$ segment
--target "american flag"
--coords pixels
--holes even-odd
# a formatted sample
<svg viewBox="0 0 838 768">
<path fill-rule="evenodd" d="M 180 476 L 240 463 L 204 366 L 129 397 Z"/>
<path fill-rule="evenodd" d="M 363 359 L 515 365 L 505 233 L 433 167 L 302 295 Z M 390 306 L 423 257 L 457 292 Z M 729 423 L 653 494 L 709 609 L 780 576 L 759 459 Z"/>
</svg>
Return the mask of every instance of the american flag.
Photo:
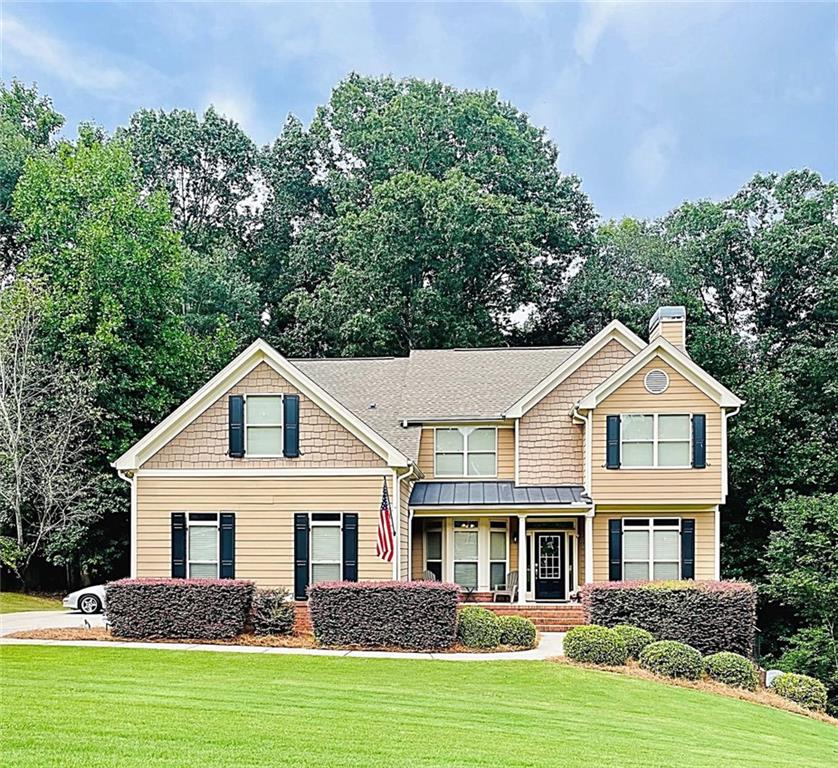
<svg viewBox="0 0 838 768">
<path fill-rule="evenodd" d="M 382 501 L 380 509 L 377 536 L 376 554 L 381 559 L 387 562 L 392 562 L 394 551 L 394 540 L 393 523 L 388 494 L 386 478 L 383 485 Z"/>
</svg>

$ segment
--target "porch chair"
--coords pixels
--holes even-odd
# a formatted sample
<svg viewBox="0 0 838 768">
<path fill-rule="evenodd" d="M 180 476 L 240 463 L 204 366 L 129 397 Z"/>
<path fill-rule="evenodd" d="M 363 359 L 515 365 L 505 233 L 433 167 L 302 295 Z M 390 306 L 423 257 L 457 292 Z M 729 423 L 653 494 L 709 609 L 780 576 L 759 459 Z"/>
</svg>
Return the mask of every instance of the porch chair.
<svg viewBox="0 0 838 768">
<path fill-rule="evenodd" d="M 438 581 L 437 576 L 433 572 L 429 570 L 425 570 L 422 575 L 422 580 L 429 581 Z"/>
<path fill-rule="evenodd" d="M 493 593 L 493 602 L 497 602 L 499 596 L 506 596 L 511 604 L 516 599 L 518 587 L 518 570 L 508 572 L 505 584 L 495 585 L 496 587 Z"/>
</svg>

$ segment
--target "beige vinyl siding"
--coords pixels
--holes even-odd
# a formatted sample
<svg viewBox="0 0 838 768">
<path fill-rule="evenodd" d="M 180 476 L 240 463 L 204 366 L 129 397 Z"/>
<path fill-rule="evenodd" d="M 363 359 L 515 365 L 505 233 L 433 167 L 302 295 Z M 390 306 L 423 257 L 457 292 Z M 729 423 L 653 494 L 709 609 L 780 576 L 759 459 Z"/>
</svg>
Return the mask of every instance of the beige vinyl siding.
<svg viewBox="0 0 838 768">
<path fill-rule="evenodd" d="M 593 412 L 592 453 L 592 496 L 597 505 L 621 503 L 680 504 L 717 504 L 722 502 L 722 412 L 718 405 L 694 385 L 659 358 L 655 358 L 600 404 Z M 610 470 L 605 468 L 606 444 L 606 415 L 634 413 L 706 414 L 706 469 L 624 469 Z M 650 394 L 644 387 L 644 376 L 653 368 L 666 371 L 670 381 L 668 389 L 661 395 Z"/>
<path fill-rule="evenodd" d="M 335 467 L 369 468 L 386 466 L 384 460 L 312 401 L 296 389 L 270 366 L 262 362 L 143 464 L 144 469 L 330 468 Z M 228 457 L 228 394 L 278 394 L 298 394 L 300 398 L 299 432 L 300 456 L 296 458 L 273 457 L 257 458 L 232 458 Z"/>
<path fill-rule="evenodd" d="M 593 521 L 593 561 L 594 581 L 607 581 L 609 577 L 609 553 L 608 530 L 609 520 L 630 517 L 642 517 L 690 518 L 695 520 L 696 525 L 695 548 L 695 572 L 696 580 L 712 580 L 715 576 L 715 510 L 705 510 L 693 511 L 658 508 L 642 510 L 614 510 L 602 511 L 598 509 Z"/>
<path fill-rule="evenodd" d="M 572 421 L 571 414 L 573 405 L 628 361 L 632 355 L 621 343 L 613 339 L 522 416 L 519 425 L 519 483 L 524 484 L 584 484 L 585 439 L 583 426 Z"/>
<path fill-rule="evenodd" d="M 514 480 L 515 470 L 515 449 L 514 428 L 505 426 L 497 428 L 497 479 Z M 419 468 L 424 474 L 426 480 L 434 479 L 434 456 L 435 452 L 434 437 L 434 426 L 423 426 L 420 441 L 418 464 Z M 472 426 L 463 424 L 449 426 Z M 452 479 L 447 476 L 439 479 Z M 481 479 L 476 477 L 471 479 Z"/>
<path fill-rule="evenodd" d="M 284 587 L 293 590 L 293 536 L 294 514 L 300 512 L 353 512 L 359 514 L 359 580 L 392 579 L 392 565 L 376 558 L 375 548 L 382 487 L 382 476 L 358 476 L 306 478 L 218 477 L 180 478 L 138 476 L 137 481 L 137 577 L 169 577 L 171 573 L 171 512 L 233 512 L 236 516 L 235 572 L 237 578 L 252 579 L 261 587 Z"/>
<path fill-rule="evenodd" d="M 662 320 L 655 328 L 650 335 L 650 342 L 661 336 L 675 346 L 683 349 L 685 345 L 685 322 L 682 320 L 672 321 Z"/>
</svg>

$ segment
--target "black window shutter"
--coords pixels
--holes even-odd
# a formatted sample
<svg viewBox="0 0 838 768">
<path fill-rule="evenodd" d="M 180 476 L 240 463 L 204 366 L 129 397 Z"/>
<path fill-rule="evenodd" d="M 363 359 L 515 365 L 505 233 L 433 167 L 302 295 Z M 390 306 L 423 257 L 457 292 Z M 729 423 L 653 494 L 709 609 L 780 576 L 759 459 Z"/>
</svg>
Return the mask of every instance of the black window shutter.
<svg viewBox="0 0 838 768">
<path fill-rule="evenodd" d="M 283 456 L 290 458 L 295 458 L 299 456 L 299 395 L 284 395 L 283 400 Z"/>
<path fill-rule="evenodd" d="M 690 580 L 695 578 L 695 519 L 682 519 L 681 524 L 681 578 Z"/>
<path fill-rule="evenodd" d="M 186 517 L 185 513 L 171 513 L 171 574 L 172 578 L 186 578 Z"/>
<path fill-rule="evenodd" d="M 244 442 L 244 395 L 230 395 L 228 399 L 228 432 L 229 438 L 228 453 L 230 457 L 236 458 L 240 458 L 245 455 Z"/>
<path fill-rule="evenodd" d="M 607 415 L 606 446 L 606 467 L 609 469 L 618 469 L 620 466 L 620 415 Z"/>
<path fill-rule="evenodd" d="M 219 574 L 221 579 L 231 579 L 235 578 L 235 514 L 231 513 L 220 513 L 220 565 Z"/>
<path fill-rule="evenodd" d="M 618 581 L 622 579 L 622 523 L 621 519 L 611 519 L 609 522 L 609 580 L 614 581 Z M 593 545 L 586 542 L 586 546 Z"/>
<path fill-rule="evenodd" d="M 309 578 L 309 519 L 307 513 L 296 513 L 294 517 L 294 597 L 298 600 L 305 600 L 307 596 L 307 590 Z"/>
<path fill-rule="evenodd" d="M 358 581 L 358 515 L 355 513 L 344 513 L 343 518 L 343 581 Z"/>
<path fill-rule="evenodd" d="M 694 414 L 692 418 L 693 444 L 692 461 L 693 468 L 706 468 L 706 416 L 703 414 Z"/>
</svg>

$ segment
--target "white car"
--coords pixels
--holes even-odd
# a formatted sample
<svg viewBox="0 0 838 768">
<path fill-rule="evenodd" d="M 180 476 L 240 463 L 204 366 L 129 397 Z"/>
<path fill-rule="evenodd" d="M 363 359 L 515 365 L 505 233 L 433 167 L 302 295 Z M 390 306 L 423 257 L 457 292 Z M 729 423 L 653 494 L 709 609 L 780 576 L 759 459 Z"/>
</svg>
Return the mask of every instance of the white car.
<svg viewBox="0 0 838 768">
<path fill-rule="evenodd" d="M 98 585 L 81 589 L 71 593 L 66 596 L 63 601 L 64 608 L 79 610 L 84 614 L 93 614 L 101 612 L 105 605 L 105 585 Z"/>
</svg>

